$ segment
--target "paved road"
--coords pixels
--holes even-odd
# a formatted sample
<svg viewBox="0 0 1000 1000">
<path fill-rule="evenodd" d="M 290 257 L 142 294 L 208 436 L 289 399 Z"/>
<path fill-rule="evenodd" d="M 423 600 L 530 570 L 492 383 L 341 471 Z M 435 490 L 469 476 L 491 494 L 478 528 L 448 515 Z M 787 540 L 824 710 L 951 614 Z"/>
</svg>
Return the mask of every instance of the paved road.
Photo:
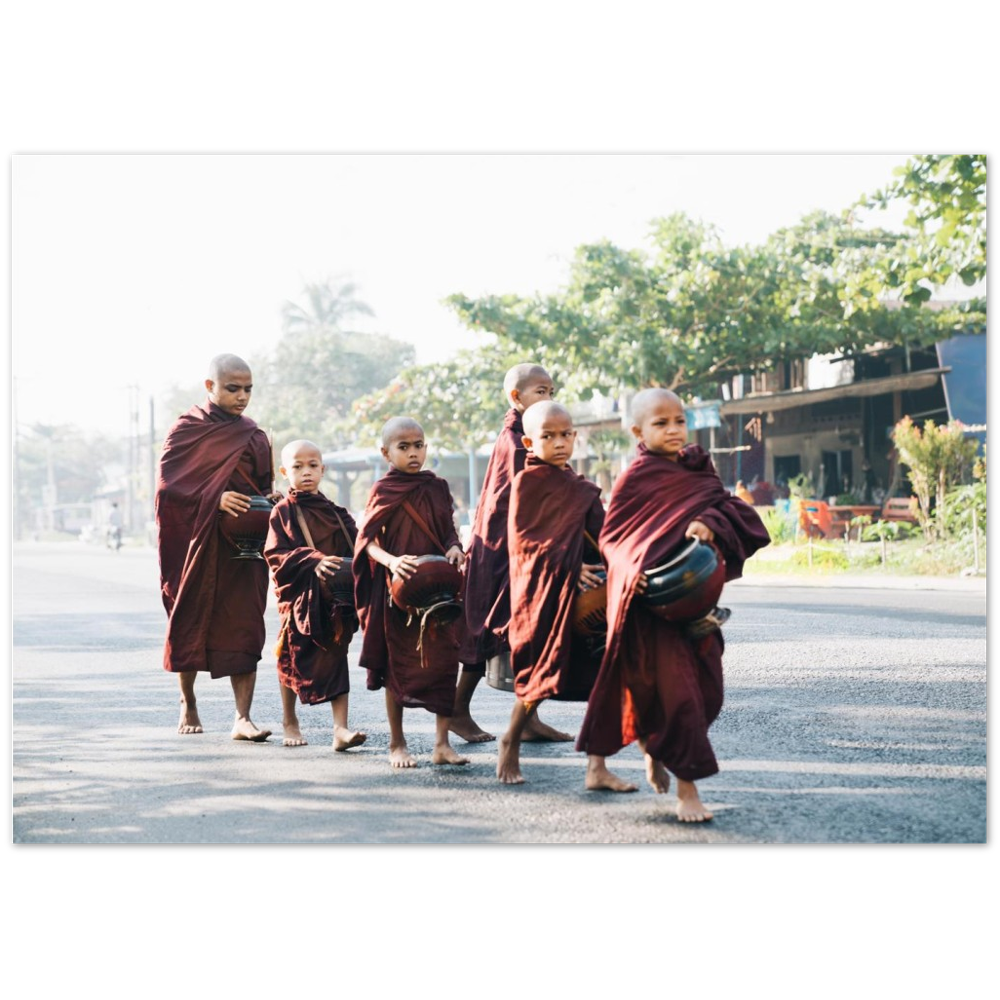
<svg viewBox="0 0 1000 1000">
<path fill-rule="evenodd" d="M 230 741 L 232 700 L 226 681 L 198 680 L 199 704 L 206 735 L 176 736 L 176 683 L 159 667 L 164 624 L 154 551 L 24 543 L 14 546 L 13 840 L 50 843 L 683 843 L 985 842 L 986 831 L 986 629 L 984 584 L 975 580 L 939 590 L 801 585 L 792 580 L 741 581 L 726 588 L 733 616 L 726 629 L 727 703 L 712 733 L 722 772 L 701 786 L 717 817 L 713 823 L 690 828 L 672 819 L 673 796 L 595 794 L 582 791 L 584 760 L 569 744 L 525 746 L 523 787 L 503 787 L 494 779 L 495 743 L 463 747 L 473 762 L 461 769 L 429 766 L 434 719 L 422 711 L 406 712 L 405 724 L 422 766 L 411 772 L 393 772 L 385 762 L 387 741 L 382 695 L 364 690 L 364 674 L 352 659 L 352 721 L 369 731 L 369 742 L 357 752 L 335 755 L 329 747 L 330 715 L 325 705 L 301 710 L 308 747 L 293 749 L 280 746 L 280 700 L 270 653 L 278 622 L 272 606 L 253 716 L 277 732 L 266 745 Z M 511 697 L 481 685 L 474 704 L 477 717 L 495 732 L 503 730 Z M 542 710 L 546 720 L 575 732 L 583 706 L 550 704 Z M 643 763 L 635 746 L 614 757 L 613 768 L 640 781 Z"/>
</svg>

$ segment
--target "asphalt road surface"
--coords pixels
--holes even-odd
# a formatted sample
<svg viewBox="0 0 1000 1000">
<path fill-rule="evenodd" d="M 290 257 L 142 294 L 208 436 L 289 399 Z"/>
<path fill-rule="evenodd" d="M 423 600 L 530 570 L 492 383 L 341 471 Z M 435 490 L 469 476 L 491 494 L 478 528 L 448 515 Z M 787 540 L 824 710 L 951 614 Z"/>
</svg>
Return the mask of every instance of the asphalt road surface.
<svg viewBox="0 0 1000 1000">
<path fill-rule="evenodd" d="M 644 784 L 641 754 L 633 745 L 609 760 L 611 768 L 641 784 L 638 794 L 587 793 L 583 787 L 585 758 L 569 744 L 526 744 L 522 754 L 523 786 L 502 786 L 495 779 L 496 744 L 455 745 L 472 760 L 464 768 L 432 767 L 433 716 L 421 710 L 407 710 L 403 725 L 421 766 L 403 773 L 388 768 L 383 692 L 368 692 L 353 648 L 351 722 L 370 735 L 362 749 L 334 754 L 328 706 L 299 708 L 308 747 L 282 747 L 279 691 L 271 652 L 278 625 L 272 604 L 252 716 L 275 732 L 266 744 L 231 741 L 232 699 L 228 682 L 201 677 L 196 685 L 205 735 L 177 736 L 177 684 L 160 666 L 164 625 L 155 552 L 147 547 L 112 551 L 76 543 L 14 545 L 13 778 L 13 840 L 22 843 L 889 843 L 986 842 L 986 606 L 984 581 L 878 587 L 867 577 L 856 586 L 745 579 L 727 587 L 724 602 L 734 610 L 726 629 L 726 705 L 711 734 L 722 771 L 699 785 L 716 819 L 700 826 L 680 825 L 673 816 L 674 795 L 656 795 Z M 477 720 L 497 735 L 505 728 L 513 697 L 481 684 L 472 703 Z M 584 706 L 550 703 L 542 707 L 543 720 L 576 733 Z"/>
</svg>

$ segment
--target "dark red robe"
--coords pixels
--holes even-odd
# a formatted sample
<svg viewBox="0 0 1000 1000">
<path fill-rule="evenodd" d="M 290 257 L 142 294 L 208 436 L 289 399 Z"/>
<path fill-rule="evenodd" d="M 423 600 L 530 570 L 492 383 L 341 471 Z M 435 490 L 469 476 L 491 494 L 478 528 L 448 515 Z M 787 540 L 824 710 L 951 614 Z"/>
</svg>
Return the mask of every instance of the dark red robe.
<svg viewBox="0 0 1000 1000">
<path fill-rule="evenodd" d="M 332 607 L 314 570 L 326 555 L 352 557 L 358 528 L 349 512 L 331 501 L 320 492 L 302 492 L 293 489 L 272 511 L 264 554 L 272 571 L 282 626 L 277 667 L 280 683 L 296 692 L 302 704 L 316 704 L 328 702 L 349 692 L 348 647 L 358 627 L 358 619 L 353 610 L 342 606 Z M 315 548 L 306 540 L 295 515 L 296 509 L 303 515 Z M 348 532 L 346 537 L 337 516 Z"/>
<path fill-rule="evenodd" d="M 442 554 L 459 543 L 453 517 L 453 502 L 447 483 L 430 471 L 406 473 L 391 468 L 372 488 L 359 531 L 353 565 L 356 601 L 364 636 L 360 662 L 367 670 L 367 686 L 371 691 L 385 687 L 402 707 L 422 707 L 433 713 L 448 716 L 453 715 L 462 620 L 445 625 L 429 620 L 421 638 L 419 620 L 396 608 L 389 599 L 386 568 L 368 557 L 365 550 L 373 540 L 392 556 Z M 407 499 L 438 537 L 444 552 L 418 525 L 401 505 Z"/>
<path fill-rule="evenodd" d="M 715 543 L 726 561 L 726 580 L 740 578 L 745 559 L 770 542 L 768 534 L 755 510 L 724 488 L 707 453 L 698 446 L 687 446 L 677 462 L 650 452 L 640 443 L 638 457 L 615 483 L 599 543 L 608 567 L 608 643 L 577 743 L 577 749 L 593 754 L 609 756 L 638 737 L 647 740 L 646 750 L 681 779 L 693 781 L 718 772 L 718 765 L 708 737 L 708 728 L 721 711 L 723 696 L 722 655 L 725 643 L 717 630 L 698 640 L 687 639 L 682 626 L 658 618 L 632 597 L 632 589 L 640 573 L 658 565 L 684 540 L 684 533 L 694 518 L 704 522 L 715 534 Z"/>
<path fill-rule="evenodd" d="M 596 540 L 605 519 L 598 486 L 568 468 L 558 468 L 528 454 L 524 470 L 515 477 L 511 491 L 508 537 L 511 611 L 509 633 L 516 696 L 524 702 L 535 702 L 548 698 L 586 701 L 600 662 L 572 629 L 572 612 L 585 551 L 585 530 Z M 588 559 L 597 562 L 595 552 Z"/>
<path fill-rule="evenodd" d="M 163 667 L 171 672 L 209 671 L 214 678 L 256 671 L 265 639 L 264 617 L 268 574 L 264 560 L 232 560 L 235 551 L 219 531 L 219 501 L 223 493 L 232 489 L 246 495 L 270 493 L 273 482 L 270 447 L 266 436 L 249 417 L 230 415 L 209 400 L 179 417 L 168 433 L 161 454 L 155 502 L 162 598 L 168 617 Z"/>
<path fill-rule="evenodd" d="M 509 648 L 506 635 L 510 614 L 508 539 L 507 535 L 511 485 L 516 474 L 524 468 L 527 451 L 522 442 L 523 431 L 522 414 L 512 407 L 505 416 L 504 424 L 491 453 L 474 519 L 465 568 L 465 635 L 460 652 L 460 661 L 470 669 L 483 669 L 485 661 Z"/>
</svg>

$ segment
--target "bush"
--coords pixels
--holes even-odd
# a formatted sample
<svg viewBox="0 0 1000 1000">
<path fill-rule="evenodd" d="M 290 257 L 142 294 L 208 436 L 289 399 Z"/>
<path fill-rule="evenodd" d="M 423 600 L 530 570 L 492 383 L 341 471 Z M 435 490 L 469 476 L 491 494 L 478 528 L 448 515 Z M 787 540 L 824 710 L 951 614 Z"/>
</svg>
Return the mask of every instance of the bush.
<svg viewBox="0 0 1000 1000">
<path fill-rule="evenodd" d="M 842 549 L 831 549 L 813 545 L 812 550 L 812 570 L 837 571 L 847 570 L 850 565 L 850 561 Z M 808 548 L 801 548 L 792 555 L 792 564 L 799 567 L 810 568 L 810 556 Z"/>
<path fill-rule="evenodd" d="M 778 544 L 794 540 L 795 534 L 795 518 L 787 512 L 773 508 L 771 509 L 763 509 L 758 512 L 773 544 Z"/>
</svg>

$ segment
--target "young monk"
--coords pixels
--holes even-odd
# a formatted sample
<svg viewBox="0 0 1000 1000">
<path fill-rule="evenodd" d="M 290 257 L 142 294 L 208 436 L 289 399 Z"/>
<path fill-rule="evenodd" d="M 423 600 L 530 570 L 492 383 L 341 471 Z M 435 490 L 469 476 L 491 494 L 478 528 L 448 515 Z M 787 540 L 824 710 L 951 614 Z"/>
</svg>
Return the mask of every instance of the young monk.
<svg viewBox="0 0 1000 1000">
<path fill-rule="evenodd" d="M 600 585 L 601 563 L 584 563 L 585 532 L 596 540 L 605 519 L 598 486 L 575 473 L 569 466 L 577 436 L 569 411 L 558 403 L 543 400 L 525 411 L 523 442 L 528 451 L 524 469 L 514 479 L 511 492 L 508 535 L 511 610 L 509 636 L 517 699 L 507 733 L 500 739 L 497 772 L 499 781 L 515 785 L 523 782 L 518 758 L 523 728 L 541 700 L 548 698 L 585 701 L 601 660 L 573 630 L 572 619 L 576 592 Z M 587 790 L 636 791 L 638 786 L 623 781 L 608 770 L 603 756 L 589 755 L 585 783 Z"/>
<path fill-rule="evenodd" d="M 470 704 L 476 687 L 485 674 L 486 661 L 510 648 L 506 635 L 510 615 L 509 564 L 507 537 L 511 482 L 524 465 L 527 452 L 523 442 L 522 416 L 533 404 L 551 399 L 554 392 L 553 382 L 546 370 L 537 364 L 525 363 L 513 366 L 505 375 L 504 392 L 511 406 L 491 453 L 474 519 L 466 565 L 466 585 L 464 594 L 465 637 L 459 654 L 463 667 L 457 690 L 452 731 L 468 742 L 488 741 L 496 738 L 480 728 L 471 717 Z M 545 724 L 533 712 L 525 726 L 522 741 L 568 741 L 573 737 Z"/>
<path fill-rule="evenodd" d="M 295 440 L 282 449 L 280 471 L 290 484 L 289 494 L 272 509 L 264 554 L 272 571 L 282 627 L 276 654 L 283 709 L 284 747 L 306 746 L 296 713 L 296 698 L 304 704 L 331 703 L 333 718 L 333 750 L 344 751 L 366 742 L 366 734 L 348 727 L 348 702 L 349 682 L 347 650 L 359 624 L 353 606 L 333 605 L 324 590 L 324 582 L 333 579 L 345 556 L 352 556 L 357 529 L 350 512 L 328 500 L 319 489 L 325 469 L 319 447 L 309 440 Z"/>
<path fill-rule="evenodd" d="M 203 733 L 195 696 L 196 673 L 207 672 L 212 678 L 229 677 L 237 713 L 231 733 L 232 739 L 265 742 L 271 731 L 257 727 L 249 716 L 264 639 L 268 568 L 263 560 L 233 560 L 234 551 L 219 530 L 220 517 L 234 517 L 250 508 L 250 495 L 265 495 L 276 501 L 281 496 L 271 493 L 273 472 L 268 438 L 244 412 L 250 402 L 253 380 L 248 363 L 234 354 L 223 354 L 212 358 L 205 383 L 208 399 L 180 416 L 168 432 L 162 449 L 155 499 L 162 600 L 168 617 L 163 666 L 179 678 L 181 711 L 177 732 L 183 735 Z"/>
<path fill-rule="evenodd" d="M 360 664 L 367 669 L 369 690 L 384 688 L 390 735 L 390 765 L 394 768 L 414 768 L 418 762 L 408 751 L 402 725 L 404 708 L 421 707 L 436 715 L 435 744 L 431 759 L 433 764 L 465 765 L 469 759 L 458 755 L 449 744 L 449 721 L 453 711 L 458 670 L 458 623 L 429 622 L 421 635 L 421 623 L 390 603 L 388 585 L 391 576 L 412 577 L 418 555 L 443 554 L 456 568 L 462 568 L 465 558 L 454 527 L 452 499 L 446 482 L 430 471 L 422 471 L 428 449 L 421 425 L 409 416 L 390 419 L 382 429 L 382 455 L 390 465 L 389 471 L 373 485 L 358 535 L 353 566 L 358 611 L 364 635 Z"/>
<path fill-rule="evenodd" d="M 673 392 L 658 387 L 637 393 L 632 406 L 632 432 L 639 440 L 637 457 L 615 484 L 599 542 L 608 567 L 608 643 L 576 747 L 582 751 L 609 755 L 636 739 L 645 753 L 647 779 L 657 793 L 666 793 L 672 772 L 678 779 L 677 817 L 683 822 L 703 822 L 713 817 L 700 798 L 695 782 L 719 771 L 708 736 L 708 728 L 718 715 L 723 701 L 722 634 L 717 628 L 700 638 L 690 638 L 684 625 L 667 621 L 649 612 L 635 597 L 646 589 L 645 571 L 660 565 L 688 537 L 714 542 L 725 560 L 727 581 L 740 577 L 745 559 L 770 542 L 768 534 L 754 509 L 728 492 L 719 479 L 707 453 L 697 445 L 685 447 L 687 430 L 682 402 Z"/>
</svg>

